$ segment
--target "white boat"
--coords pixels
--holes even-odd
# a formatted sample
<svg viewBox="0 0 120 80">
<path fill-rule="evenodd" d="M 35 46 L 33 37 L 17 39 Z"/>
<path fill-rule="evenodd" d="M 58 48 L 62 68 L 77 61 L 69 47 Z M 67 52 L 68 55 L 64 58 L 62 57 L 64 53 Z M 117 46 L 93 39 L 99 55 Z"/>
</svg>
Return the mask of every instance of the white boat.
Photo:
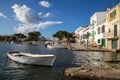
<svg viewBox="0 0 120 80">
<path fill-rule="evenodd" d="M 56 56 L 51 54 L 44 55 L 36 54 L 27 53 L 19 52 L 9 52 L 8 51 L 7 56 L 14 61 L 25 64 L 39 65 L 50 66 L 52 66 L 56 58 Z"/>
<path fill-rule="evenodd" d="M 49 44 L 47 44 L 47 48 L 52 49 L 55 47 Z"/>
<path fill-rule="evenodd" d="M 53 49 L 54 47 L 53 46 L 53 42 L 47 41 L 46 43 L 45 41 L 45 46 L 49 49 Z"/>
<path fill-rule="evenodd" d="M 47 43 L 46 46 L 47 48 L 52 49 L 57 49 L 55 48 L 59 49 L 63 49 L 68 47 L 62 45 L 58 43 Z"/>
</svg>

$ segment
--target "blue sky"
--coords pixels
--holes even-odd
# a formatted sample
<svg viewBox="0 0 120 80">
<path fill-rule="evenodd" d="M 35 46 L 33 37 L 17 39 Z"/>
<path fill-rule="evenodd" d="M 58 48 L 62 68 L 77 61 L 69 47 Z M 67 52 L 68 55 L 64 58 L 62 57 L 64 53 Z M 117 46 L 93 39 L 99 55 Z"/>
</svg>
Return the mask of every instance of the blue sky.
<svg viewBox="0 0 120 80">
<path fill-rule="evenodd" d="M 78 27 L 82 26 L 89 25 L 89 20 L 90 18 L 95 12 L 106 11 L 107 7 L 112 7 L 118 3 L 120 2 L 120 0 L 1 0 L 0 3 L 0 35 L 8 35 L 16 33 L 22 33 L 26 34 L 31 31 L 40 31 L 42 35 L 48 38 L 49 38 L 55 33 L 59 30 L 64 30 L 70 32 L 74 32 Z"/>
</svg>

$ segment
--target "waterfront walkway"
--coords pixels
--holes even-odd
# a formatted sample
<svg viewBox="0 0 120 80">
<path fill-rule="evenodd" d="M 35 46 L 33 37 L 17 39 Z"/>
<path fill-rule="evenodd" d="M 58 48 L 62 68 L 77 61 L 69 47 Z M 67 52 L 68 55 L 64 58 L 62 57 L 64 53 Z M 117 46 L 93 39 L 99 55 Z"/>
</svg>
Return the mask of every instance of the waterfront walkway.
<svg viewBox="0 0 120 80">
<path fill-rule="evenodd" d="M 80 46 L 79 44 L 71 43 L 67 45 L 69 46 L 68 47 L 73 50 L 76 51 L 94 51 L 107 52 L 120 52 L 120 50 L 112 49 L 102 48 L 96 47 L 98 46 L 93 47 L 85 46 Z"/>
</svg>

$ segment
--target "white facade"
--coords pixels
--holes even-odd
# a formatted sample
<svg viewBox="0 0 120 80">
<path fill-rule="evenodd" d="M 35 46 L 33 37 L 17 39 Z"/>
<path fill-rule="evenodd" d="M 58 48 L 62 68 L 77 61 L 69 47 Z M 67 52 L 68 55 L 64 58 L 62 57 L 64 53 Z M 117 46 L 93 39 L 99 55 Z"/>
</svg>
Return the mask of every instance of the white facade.
<svg viewBox="0 0 120 80">
<path fill-rule="evenodd" d="M 82 27 L 78 27 L 80 28 L 76 29 L 75 34 L 77 36 L 76 41 L 80 43 L 82 42 L 80 41 L 84 41 L 85 43 L 85 45 L 89 45 L 93 46 L 102 45 L 102 47 L 106 47 L 106 33 L 107 33 L 106 29 L 107 31 L 106 27 L 107 29 L 106 24 L 106 12 L 105 11 L 103 12 L 98 12 L 94 13 L 92 17 L 90 19 L 90 25 L 88 26 Z"/>
<path fill-rule="evenodd" d="M 81 38 L 83 27 L 80 27 L 75 30 L 75 34 L 76 38 L 75 37 L 76 43 L 80 44 Z"/>
<path fill-rule="evenodd" d="M 99 24 L 104 22 L 105 20 L 106 22 L 106 12 L 105 11 L 103 12 L 97 12 L 94 14 L 93 15 L 90 19 L 91 28 L 92 30 L 91 29 L 92 32 L 91 33 L 92 37 L 94 40 L 97 46 L 98 45 L 101 43 L 98 43 L 98 40 L 100 36 L 102 39 L 103 35 L 102 37 L 103 34 L 99 35 L 101 34 L 98 34 L 98 26 Z"/>
<path fill-rule="evenodd" d="M 86 42 L 85 43 L 85 45 L 89 45 L 90 41 L 89 37 L 90 35 L 90 26 L 88 26 L 84 27 L 84 29 L 82 30 L 81 37 L 82 41 Z"/>
<path fill-rule="evenodd" d="M 76 29 L 75 33 L 76 37 L 76 43 L 79 43 L 81 46 L 81 42 L 84 42 L 84 45 L 87 45 L 89 41 L 89 38 L 86 38 L 87 33 L 91 33 L 89 31 L 90 26 L 86 26 L 82 27 L 78 27 L 80 28 Z"/>
<path fill-rule="evenodd" d="M 106 39 L 107 31 L 106 21 L 102 21 L 104 22 L 99 23 L 97 26 L 95 38 L 95 40 L 97 44 L 97 45 L 101 45 L 102 47 L 106 47 L 106 44 L 103 43 L 106 43 Z M 104 40 L 104 41 L 103 42 L 103 40 Z"/>
</svg>

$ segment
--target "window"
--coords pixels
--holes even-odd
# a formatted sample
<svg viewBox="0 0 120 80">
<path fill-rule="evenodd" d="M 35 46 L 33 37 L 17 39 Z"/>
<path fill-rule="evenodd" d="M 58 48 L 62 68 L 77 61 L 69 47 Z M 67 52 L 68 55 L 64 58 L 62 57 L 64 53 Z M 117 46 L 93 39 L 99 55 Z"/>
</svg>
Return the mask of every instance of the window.
<svg viewBox="0 0 120 80">
<path fill-rule="evenodd" d="M 108 32 L 110 33 L 111 32 L 110 28 Z"/>
<path fill-rule="evenodd" d="M 105 25 L 103 25 L 102 28 L 102 33 L 105 33 Z"/>
<path fill-rule="evenodd" d="M 95 20 L 92 20 L 91 26 L 94 26 L 96 22 Z"/>
<path fill-rule="evenodd" d="M 116 14 L 116 10 L 112 11 L 110 14 L 110 18 L 114 18 Z"/>
<path fill-rule="evenodd" d="M 98 39 L 98 43 L 100 43 L 100 39 Z"/>
<path fill-rule="evenodd" d="M 92 37 L 96 36 L 95 35 L 95 31 L 93 29 L 92 33 Z"/>
<path fill-rule="evenodd" d="M 98 29 L 98 34 L 100 34 L 100 26 Z"/>
<path fill-rule="evenodd" d="M 117 36 L 117 25 L 118 24 L 114 25 L 114 36 Z"/>
</svg>

